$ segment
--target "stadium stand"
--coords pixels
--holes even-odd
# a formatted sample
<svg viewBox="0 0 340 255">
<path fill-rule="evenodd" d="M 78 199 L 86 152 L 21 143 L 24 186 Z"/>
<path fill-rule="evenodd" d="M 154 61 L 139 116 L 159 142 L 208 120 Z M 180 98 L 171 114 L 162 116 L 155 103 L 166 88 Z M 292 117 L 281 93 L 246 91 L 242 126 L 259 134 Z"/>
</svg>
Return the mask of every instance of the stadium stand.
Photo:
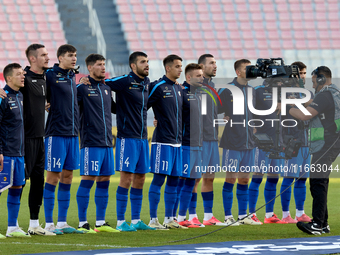
<svg viewBox="0 0 340 255">
<path fill-rule="evenodd" d="M 32 43 L 42 43 L 52 52 L 56 52 L 57 48 L 61 45 L 66 43 L 66 40 L 57 8 L 56 4 L 54 0 L 0 0 L 0 32 L 1 36 L 0 49 L 0 67 L 2 68 L 10 62 L 17 62 L 24 66 L 28 64 L 24 52 L 28 45 Z M 50 54 L 50 63 L 58 62 L 57 61 L 55 54 Z"/>
<path fill-rule="evenodd" d="M 312 66 L 326 64 L 333 64 L 335 74 L 340 68 L 340 63 L 336 58 L 340 53 L 340 37 L 339 2 L 335 0 L 296 0 L 249 0 L 243 1 L 235 0 L 114 0 L 130 51 L 143 50 L 148 53 L 150 59 L 160 60 L 170 53 L 176 53 L 188 60 L 194 60 L 203 53 L 210 52 L 218 59 L 233 60 L 245 57 L 254 60 L 258 58 L 275 57 L 283 57 L 288 64 L 298 59 L 307 63 Z M 233 73 L 232 66 L 230 70 L 223 74 Z"/>
</svg>

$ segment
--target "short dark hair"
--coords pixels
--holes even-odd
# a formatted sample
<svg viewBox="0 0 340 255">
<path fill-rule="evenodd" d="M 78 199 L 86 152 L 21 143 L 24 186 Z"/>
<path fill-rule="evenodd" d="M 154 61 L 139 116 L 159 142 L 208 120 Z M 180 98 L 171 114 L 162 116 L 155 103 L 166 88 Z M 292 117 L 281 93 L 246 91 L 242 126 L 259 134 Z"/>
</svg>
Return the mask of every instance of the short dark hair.
<svg viewBox="0 0 340 255">
<path fill-rule="evenodd" d="M 241 60 L 237 60 L 234 64 L 234 69 L 235 71 L 239 69 L 242 64 L 246 64 L 251 63 L 251 61 L 247 59 L 239 59 Z"/>
<path fill-rule="evenodd" d="M 318 72 L 319 74 L 323 74 L 326 78 L 332 78 L 332 74 L 330 69 L 326 66 L 319 66 L 318 68 Z M 314 71 L 313 74 L 315 74 Z"/>
<path fill-rule="evenodd" d="M 215 57 L 211 54 L 204 54 L 200 56 L 198 60 L 198 64 L 205 64 L 206 58 L 213 58 Z"/>
<path fill-rule="evenodd" d="M 99 61 L 105 60 L 104 56 L 103 56 L 99 54 L 91 54 L 87 56 L 85 60 L 86 66 L 93 65 L 99 60 L 101 60 Z"/>
<path fill-rule="evenodd" d="M 146 58 L 148 57 L 146 53 L 138 51 L 135 52 L 134 51 L 131 55 L 130 53 L 129 60 L 129 65 L 132 70 L 131 65 L 132 63 L 136 64 L 137 60 L 138 57 L 143 56 L 141 57 L 146 57 Z"/>
<path fill-rule="evenodd" d="M 64 56 L 67 52 L 72 53 L 78 52 L 77 51 L 77 50 L 73 45 L 67 44 L 63 44 L 65 45 L 62 45 L 58 48 L 57 53 L 57 58 L 59 58 L 59 56 Z"/>
<path fill-rule="evenodd" d="M 30 62 L 29 58 L 31 55 L 35 55 L 35 58 L 36 56 L 37 58 L 36 53 L 35 51 L 41 48 L 45 48 L 45 46 L 41 44 L 32 44 L 30 45 L 29 45 L 25 52 L 27 60 Z"/>
<path fill-rule="evenodd" d="M 199 64 L 192 63 L 188 64 L 185 68 L 185 75 L 190 72 L 194 70 L 202 70 L 202 68 Z"/>
<path fill-rule="evenodd" d="M 7 78 L 8 76 L 12 76 L 13 74 L 13 69 L 18 69 L 23 67 L 20 64 L 16 63 L 11 63 L 9 64 L 5 67 L 3 71 L 3 75 L 5 79 L 6 83 L 7 82 Z"/>
<path fill-rule="evenodd" d="M 163 60 L 163 65 L 164 67 L 169 64 L 174 62 L 174 60 L 178 60 L 183 61 L 182 58 L 177 55 L 173 54 L 169 55 L 165 58 Z"/>
<path fill-rule="evenodd" d="M 297 61 L 293 63 L 290 65 L 294 65 L 298 66 L 298 67 L 300 71 L 308 67 L 304 64 L 304 63 L 300 61 Z"/>
</svg>

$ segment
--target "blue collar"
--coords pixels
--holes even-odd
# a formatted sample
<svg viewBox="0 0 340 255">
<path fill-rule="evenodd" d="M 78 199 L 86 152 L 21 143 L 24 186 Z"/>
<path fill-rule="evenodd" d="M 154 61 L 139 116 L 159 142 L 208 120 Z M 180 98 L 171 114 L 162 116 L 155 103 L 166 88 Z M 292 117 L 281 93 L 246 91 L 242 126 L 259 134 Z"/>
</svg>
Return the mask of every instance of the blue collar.
<svg viewBox="0 0 340 255">
<path fill-rule="evenodd" d="M 167 84 L 173 85 L 177 82 L 175 82 L 166 77 L 166 75 L 165 75 L 161 78 L 164 80 L 165 80 Z"/>
<path fill-rule="evenodd" d="M 6 84 L 4 88 L 3 88 L 6 92 L 6 89 L 9 93 L 13 94 L 17 94 L 20 92 L 18 91 L 13 90 L 10 86 Z"/>
<path fill-rule="evenodd" d="M 54 64 L 53 69 L 55 72 L 61 73 L 65 75 L 69 74 L 70 76 L 74 76 L 74 72 L 72 70 L 68 70 L 60 68 L 59 65 L 60 64 Z"/>
</svg>

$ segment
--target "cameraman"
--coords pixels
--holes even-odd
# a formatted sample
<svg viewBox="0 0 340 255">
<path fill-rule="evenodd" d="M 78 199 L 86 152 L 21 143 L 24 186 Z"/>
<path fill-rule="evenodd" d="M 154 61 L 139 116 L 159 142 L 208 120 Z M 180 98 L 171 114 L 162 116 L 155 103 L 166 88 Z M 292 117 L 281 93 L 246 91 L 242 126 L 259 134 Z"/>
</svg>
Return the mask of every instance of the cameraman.
<svg viewBox="0 0 340 255">
<path fill-rule="evenodd" d="M 316 91 L 315 98 L 311 104 L 306 108 L 312 115 L 305 115 L 298 109 L 288 106 L 290 115 L 297 119 L 305 121 L 310 119 L 310 151 L 313 156 L 310 169 L 310 188 L 313 199 L 313 203 L 312 214 L 313 218 L 312 222 L 307 223 L 301 222 L 297 222 L 297 227 L 304 232 L 309 234 L 320 235 L 323 233 L 330 233 L 328 222 L 327 197 L 330 171 L 329 168 L 332 164 L 340 152 L 339 129 L 336 124 L 340 119 L 340 92 L 336 86 L 332 82 L 332 77 L 331 70 L 325 66 L 320 66 L 312 72 L 313 87 Z"/>
<path fill-rule="evenodd" d="M 309 176 L 309 168 L 311 160 L 311 156 L 309 152 L 308 143 L 308 126 L 309 122 L 302 122 L 301 126 L 286 128 L 284 134 L 293 136 L 297 140 L 298 140 L 302 143 L 297 156 L 286 161 L 287 171 L 282 171 L 283 180 L 281 186 L 281 202 L 283 214 L 282 221 L 289 223 L 296 223 L 299 221 L 306 222 L 310 222 L 311 218 L 304 213 L 304 205 L 306 197 L 306 180 Z M 306 76 L 306 65 L 299 61 L 292 63 L 292 65 L 298 66 L 301 82 L 294 86 L 304 88 Z M 294 195 L 296 207 L 296 214 L 294 220 L 290 215 L 289 208 L 291 197 L 291 188 L 294 178 L 298 178 L 294 185 Z M 289 96 L 295 98 L 303 98 L 305 94 L 299 93 L 294 93 Z M 288 113 L 287 119 L 293 119 Z M 314 94 L 311 91 L 312 99 Z"/>
</svg>

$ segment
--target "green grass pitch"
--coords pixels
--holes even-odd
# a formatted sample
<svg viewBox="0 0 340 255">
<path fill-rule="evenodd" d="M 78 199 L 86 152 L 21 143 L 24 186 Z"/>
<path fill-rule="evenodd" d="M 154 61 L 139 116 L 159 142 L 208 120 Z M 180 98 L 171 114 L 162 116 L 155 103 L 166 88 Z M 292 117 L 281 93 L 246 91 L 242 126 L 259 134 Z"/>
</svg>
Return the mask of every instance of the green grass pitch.
<svg viewBox="0 0 340 255">
<path fill-rule="evenodd" d="M 179 244 L 218 242 L 248 240 L 277 239 L 299 237 L 310 237 L 303 233 L 293 224 L 278 225 L 272 224 L 259 226 L 250 226 L 228 227 L 209 235 L 183 242 L 170 242 L 201 235 L 220 228 L 216 226 L 209 226 L 202 228 L 183 230 L 155 231 L 141 231 L 130 233 L 113 233 L 81 234 L 72 234 L 52 237 L 36 236 L 29 238 L 22 239 L 18 238 L 11 238 L 1 239 L 0 244 L 0 255 L 11 254 L 34 253 L 79 250 L 84 250 L 107 249 L 129 247 L 154 246 Z M 332 173 L 330 184 L 328 198 L 329 214 L 329 222 L 331 229 L 331 235 L 340 235 L 340 221 L 338 221 L 340 209 L 339 201 L 340 185 L 339 173 Z M 71 226 L 78 227 L 78 222 L 76 196 L 77 189 L 80 181 L 79 172 L 75 172 L 75 175 L 71 190 L 71 201 L 67 221 Z M 214 214 L 219 220 L 224 220 L 224 213 L 222 199 L 223 174 L 218 174 L 214 186 Z M 119 180 L 119 172 L 111 178 L 109 203 L 107 210 L 106 219 L 111 225 L 116 226 L 115 194 Z M 19 224 L 26 232 L 29 224 L 28 195 L 28 186 L 31 184 L 28 182 L 22 197 L 22 202 L 19 214 Z M 5 234 L 7 227 L 7 210 L 6 206 L 7 196 L 7 191 L 0 196 L 1 219 L 0 222 L 0 233 Z M 148 188 L 152 179 L 152 174 L 148 174 L 146 180 L 141 218 L 144 222 L 149 223 L 148 204 Z M 88 221 L 92 227 L 95 222 L 94 186 L 92 189 L 90 202 L 88 212 Z M 311 217 L 311 209 L 312 201 L 309 190 L 309 183 L 307 180 L 307 197 L 305 205 L 305 211 Z M 203 209 L 202 198 L 199 191 L 197 207 L 197 212 L 200 220 L 203 220 Z M 159 205 L 158 216 L 161 223 L 163 222 L 164 214 L 163 196 Z M 282 217 L 280 198 L 277 198 L 274 209 L 278 217 Z M 258 207 L 264 204 L 264 198 L 263 194 L 264 182 L 261 185 L 261 189 L 258 203 Z M 293 218 L 295 215 L 295 207 L 294 198 L 292 194 L 290 209 Z M 237 218 L 237 200 L 234 196 L 233 213 L 234 217 Z M 256 213 L 262 222 L 264 218 L 265 210 L 264 208 Z M 44 212 L 42 206 L 40 216 L 40 223 L 44 223 Z M 130 221 L 130 205 L 128 205 L 126 216 L 126 220 Z M 55 202 L 54 220 L 56 223 L 57 217 L 57 201 Z M 338 159 L 333 166 L 340 163 Z M 279 192 L 280 180 L 277 193 Z"/>
</svg>

